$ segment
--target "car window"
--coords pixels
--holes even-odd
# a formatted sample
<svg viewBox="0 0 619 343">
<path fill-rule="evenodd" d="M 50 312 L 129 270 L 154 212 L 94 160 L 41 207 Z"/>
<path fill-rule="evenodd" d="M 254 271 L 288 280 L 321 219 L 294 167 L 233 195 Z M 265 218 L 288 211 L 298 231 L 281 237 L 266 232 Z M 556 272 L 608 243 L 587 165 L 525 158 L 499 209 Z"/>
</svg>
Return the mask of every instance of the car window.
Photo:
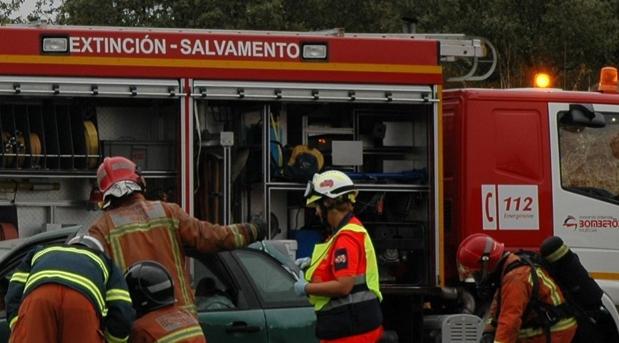
<svg viewBox="0 0 619 343">
<path fill-rule="evenodd" d="M 202 312 L 207 311 L 212 311 L 233 310 L 238 308 L 238 294 L 227 277 L 219 260 L 213 255 L 210 256 L 206 256 L 200 259 L 194 259 L 194 272 L 192 286 L 195 291 L 195 300 L 198 311 Z"/>
<path fill-rule="evenodd" d="M 292 307 L 309 305 L 306 298 L 295 294 L 293 287 L 295 280 L 290 272 L 289 272 L 279 263 L 276 260 L 265 254 L 257 251 L 245 250 L 235 250 L 234 254 L 252 281 L 261 300 L 264 308 L 275 307 Z"/>
</svg>

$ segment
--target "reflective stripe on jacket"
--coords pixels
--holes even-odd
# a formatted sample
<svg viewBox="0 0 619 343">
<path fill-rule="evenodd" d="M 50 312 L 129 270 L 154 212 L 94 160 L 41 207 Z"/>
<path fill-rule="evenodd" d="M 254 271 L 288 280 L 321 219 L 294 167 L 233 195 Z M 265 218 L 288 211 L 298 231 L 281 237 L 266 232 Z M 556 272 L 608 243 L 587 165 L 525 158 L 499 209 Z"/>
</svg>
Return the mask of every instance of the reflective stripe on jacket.
<svg viewBox="0 0 619 343">
<path fill-rule="evenodd" d="M 379 276 L 375 252 L 370 238 L 367 232 L 363 226 L 349 222 L 336 232 L 326 243 L 316 244 L 311 258 L 312 264 L 308 269 L 305 275 L 306 280 L 310 281 L 315 271 L 320 264 L 331 252 L 331 247 L 340 234 L 344 234 L 348 231 L 364 234 L 364 244 L 366 264 L 366 268 L 365 275 L 358 275 L 355 279 L 355 285 L 350 296 L 333 300 L 329 297 L 316 295 L 309 295 L 309 302 L 314 305 L 315 311 L 327 310 L 353 303 L 357 303 L 375 298 L 382 300 L 382 295 L 379 289 Z M 364 285 L 368 287 L 358 287 Z"/>
<path fill-rule="evenodd" d="M 143 194 L 135 193 L 120 206 L 106 211 L 89 229 L 89 233 L 97 238 L 102 242 L 114 261 L 124 270 L 136 262 L 143 260 L 154 260 L 162 264 L 171 275 L 174 283 L 177 305 L 190 311 L 195 314 L 194 296 L 190 284 L 190 276 L 186 269 L 184 247 L 190 247 L 201 253 L 214 252 L 242 247 L 252 242 L 256 236 L 256 227 L 252 224 L 234 224 L 226 226 L 213 224 L 191 217 L 175 203 L 144 200 Z"/>
<path fill-rule="evenodd" d="M 117 341 L 126 340 L 135 314 L 125 280 L 119 268 L 103 253 L 78 245 L 67 246 L 54 245 L 47 247 L 38 246 L 27 255 L 11 277 L 6 297 L 7 309 L 7 317 L 11 327 L 15 324 L 22 299 L 26 298 L 34 289 L 45 284 L 57 284 L 72 288 L 80 292 L 91 302 L 103 321 L 102 326 L 105 330 L 105 334 L 110 340 Z"/>
<path fill-rule="evenodd" d="M 175 306 L 169 306 L 146 314 L 135 321 L 131 334 L 129 342 L 134 343 L 150 343 L 154 342 L 161 343 L 174 343 L 178 342 L 189 343 L 205 343 L 206 341 L 199 323 L 195 317 L 190 313 Z"/>
<path fill-rule="evenodd" d="M 499 313 L 497 314 L 496 298 L 491 309 L 492 317 L 496 317 L 497 326 L 495 336 L 495 342 L 516 342 L 520 339 L 524 339 L 545 334 L 541 327 L 527 327 L 527 323 L 534 322 L 535 311 L 526 312 L 527 307 L 532 296 L 533 284 L 531 273 L 531 267 L 527 265 L 522 265 L 502 275 L 500 294 L 501 295 Z M 561 291 L 552 278 L 542 268 L 536 268 L 539 284 L 539 299 L 547 304 L 558 305 L 562 304 L 565 300 Z M 558 332 L 576 327 L 576 320 L 573 316 L 559 321 L 550 328 L 550 332 Z M 504 269 L 513 262 L 518 261 L 519 257 L 514 254 L 510 254 L 504 264 Z"/>
</svg>

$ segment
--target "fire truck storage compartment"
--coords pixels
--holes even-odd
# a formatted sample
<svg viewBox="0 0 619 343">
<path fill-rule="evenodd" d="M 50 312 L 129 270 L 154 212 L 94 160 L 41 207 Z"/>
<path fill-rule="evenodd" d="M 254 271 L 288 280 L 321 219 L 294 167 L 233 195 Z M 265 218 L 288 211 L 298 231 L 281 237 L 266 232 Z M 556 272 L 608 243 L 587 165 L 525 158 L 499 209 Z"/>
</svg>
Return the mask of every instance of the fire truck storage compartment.
<svg viewBox="0 0 619 343">
<path fill-rule="evenodd" d="M 224 208 L 229 208 L 231 222 L 246 220 L 248 214 L 261 214 L 270 224 L 269 238 L 298 240 L 297 257 L 309 254 L 314 243 L 322 239 L 324 232 L 312 209 L 306 209 L 303 196 L 307 179 L 286 175 L 291 150 L 298 145 L 307 145 L 320 151 L 325 161 L 323 170 L 338 169 L 348 174 L 361 190 L 354 210 L 370 233 L 378 256 L 381 282 L 409 284 L 423 286 L 434 284 L 434 229 L 433 212 L 435 197 L 433 193 L 434 143 L 434 102 L 422 100 L 432 94 L 430 87 L 417 87 L 407 95 L 411 101 L 388 101 L 384 91 L 369 95 L 366 101 L 346 98 L 356 91 L 322 86 L 296 84 L 293 90 L 287 90 L 286 84 L 253 89 L 231 83 L 198 81 L 194 85 L 198 123 L 201 134 L 201 161 L 196 210 L 205 219 L 221 219 Z M 233 132 L 234 140 L 229 159 L 231 172 L 227 181 L 224 174 L 225 156 L 219 137 L 223 132 Z M 219 192 L 223 186 L 215 184 L 213 178 L 230 183 L 229 205 Z M 210 159 L 221 162 L 217 169 L 205 168 Z M 346 156 L 344 162 L 352 164 L 333 163 L 334 155 Z M 328 91 L 343 93 L 336 96 L 323 96 Z M 219 214 L 212 213 L 215 205 Z"/>
<path fill-rule="evenodd" d="M 96 210 L 96 169 L 105 156 L 122 155 L 134 160 L 142 170 L 148 185 L 147 197 L 176 201 L 179 184 L 177 172 L 179 144 L 180 102 L 178 98 L 178 81 L 152 81 L 97 79 L 80 79 L 12 78 L 0 77 L 0 206 L 2 213 L 17 212 L 11 219 L 22 238 L 39 232 L 71 224 L 87 225 L 99 215 Z"/>
</svg>

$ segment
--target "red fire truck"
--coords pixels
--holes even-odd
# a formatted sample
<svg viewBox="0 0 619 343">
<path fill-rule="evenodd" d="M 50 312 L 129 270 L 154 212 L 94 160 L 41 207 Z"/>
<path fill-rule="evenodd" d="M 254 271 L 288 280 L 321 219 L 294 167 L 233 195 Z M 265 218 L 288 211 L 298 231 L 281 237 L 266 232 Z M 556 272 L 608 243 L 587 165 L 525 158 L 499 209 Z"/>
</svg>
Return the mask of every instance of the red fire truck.
<svg viewBox="0 0 619 343">
<path fill-rule="evenodd" d="M 613 155 L 601 147 L 612 143 L 614 117 L 619 114 L 619 96 L 606 94 L 551 91 L 466 90 L 443 92 L 442 61 L 472 58 L 472 70 L 453 80 L 479 79 L 491 74 L 494 64 L 481 75 L 476 74 L 479 60 L 493 47 L 481 40 L 459 36 L 350 34 L 339 31 L 307 32 L 230 31 L 33 25 L 0 27 L 0 227 L 5 238 L 24 237 L 70 224 L 87 225 L 98 216 L 95 171 L 103 156 L 124 155 L 138 163 L 148 184 L 147 198 L 178 202 L 187 212 L 206 220 L 222 223 L 241 222 L 256 214 L 269 220 L 269 238 L 288 240 L 292 256 L 305 256 L 322 234 L 313 214 L 304 207 L 305 180 L 294 173 L 295 161 L 285 152 L 299 145 L 319 150 L 326 168 L 343 170 L 354 179 L 361 192 L 356 211 L 370 232 L 378 255 L 386 329 L 396 331 L 402 341 L 420 338 L 426 331 L 441 332 L 443 342 L 465 336 L 478 338 L 482 320 L 459 311 L 460 304 L 471 305 L 470 297 L 459 289 L 453 251 L 467 233 L 485 230 L 514 247 L 536 247 L 545 236 L 557 233 L 576 249 L 592 272 L 611 292 L 618 270 L 612 263 L 618 225 L 612 211 L 617 206 L 612 167 Z M 596 118 L 603 116 L 607 125 L 599 128 L 568 121 L 573 106 L 589 107 Z"/>
<path fill-rule="evenodd" d="M 484 56 L 484 47 L 479 40 L 455 35 L 436 36 L 352 34 L 335 31 L 309 33 L 54 26 L 34 25 L 0 27 L 0 219 L 5 237 L 24 237 L 70 224 L 87 225 L 98 216 L 95 171 L 103 156 L 125 155 L 138 163 L 148 184 L 147 197 L 177 202 L 189 213 L 206 220 L 222 223 L 246 221 L 252 215 L 264 216 L 270 223 L 270 239 L 288 239 L 293 256 L 305 254 L 321 233 L 314 215 L 305 209 L 302 195 L 306 181 L 291 176 L 287 169 L 286 147 L 309 146 L 321 151 L 326 168 L 342 169 L 354 178 L 361 191 L 358 214 L 370 230 L 379 256 L 385 304 L 385 325 L 404 339 L 421 334 L 422 306 L 426 296 L 440 296 L 445 282 L 444 267 L 454 262 L 443 257 L 442 177 L 440 101 L 443 77 L 440 61 Z M 409 316 L 417 326 L 411 330 Z M 473 78 L 474 69 L 464 77 Z"/>
</svg>

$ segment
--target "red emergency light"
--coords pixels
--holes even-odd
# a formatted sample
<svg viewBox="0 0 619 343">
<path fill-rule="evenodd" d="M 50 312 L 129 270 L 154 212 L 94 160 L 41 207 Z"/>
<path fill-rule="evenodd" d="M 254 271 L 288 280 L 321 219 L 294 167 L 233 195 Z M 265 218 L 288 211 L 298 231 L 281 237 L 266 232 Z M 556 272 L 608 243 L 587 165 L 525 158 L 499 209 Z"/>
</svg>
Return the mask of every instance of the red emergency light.
<svg viewBox="0 0 619 343">
<path fill-rule="evenodd" d="M 600 77 L 598 87 L 598 91 L 605 93 L 618 93 L 617 85 L 618 87 L 618 73 L 617 68 L 613 67 L 603 67 L 600 72 Z"/>
</svg>

